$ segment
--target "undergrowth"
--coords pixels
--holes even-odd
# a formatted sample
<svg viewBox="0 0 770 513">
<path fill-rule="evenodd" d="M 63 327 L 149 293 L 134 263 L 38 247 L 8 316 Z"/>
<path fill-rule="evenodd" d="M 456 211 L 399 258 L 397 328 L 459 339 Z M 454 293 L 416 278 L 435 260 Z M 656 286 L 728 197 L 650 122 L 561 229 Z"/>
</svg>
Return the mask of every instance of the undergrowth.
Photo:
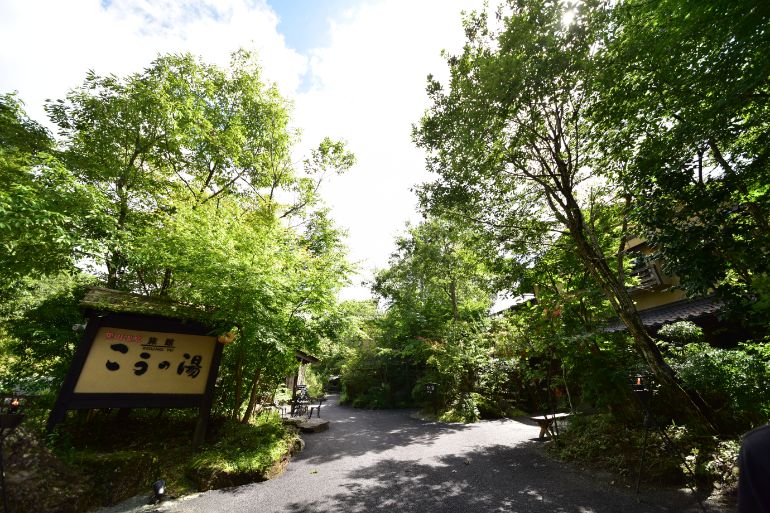
<svg viewBox="0 0 770 513">
<path fill-rule="evenodd" d="M 60 427 L 50 441 L 55 453 L 67 464 L 86 476 L 91 484 L 95 503 L 111 504 L 138 494 L 149 494 L 153 482 L 158 479 L 165 479 L 167 492 L 171 496 L 265 480 L 279 474 L 288 462 L 289 455 L 301 449 L 301 441 L 294 428 L 283 426 L 279 417 L 272 414 L 259 415 L 251 424 L 243 424 L 226 418 L 213 418 L 206 443 L 196 451 L 192 449 L 191 443 L 197 417 L 189 411 L 171 410 L 162 412 L 147 410 L 134 410 L 129 415 L 113 412 L 96 412 L 72 417 Z"/>
<path fill-rule="evenodd" d="M 724 440 L 695 433 L 684 426 L 672 425 L 649 430 L 641 476 L 641 483 L 653 485 L 694 485 L 707 490 L 719 489 L 724 493 L 734 493 L 737 482 L 736 458 L 739 445 L 736 440 Z M 635 484 L 640 466 L 641 449 L 645 444 L 645 431 L 642 425 L 635 426 L 622 423 L 608 414 L 597 414 L 588 416 L 574 416 L 555 442 L 549 444 L 547 450 L 555 457 L 597 470 L 608 471 L 627 484 Z M 666 442 L 664 432 L 671 443 Z"/>
</svg>

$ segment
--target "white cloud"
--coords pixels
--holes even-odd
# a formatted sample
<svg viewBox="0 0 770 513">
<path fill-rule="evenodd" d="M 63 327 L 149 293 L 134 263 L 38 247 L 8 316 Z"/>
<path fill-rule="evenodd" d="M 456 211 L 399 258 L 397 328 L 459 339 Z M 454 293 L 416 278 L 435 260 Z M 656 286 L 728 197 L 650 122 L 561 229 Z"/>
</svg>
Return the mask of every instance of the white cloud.
<svg viewBox="0 0 770 513">
<path fill-rule="evenodd" d="M 428 179 L 424 163 L 424 154 L 411 143 L 411 126 L 418 121 L 428 104 L 425 90 L 427 74 L 432 73 L 440 77 L 446 74 L 446 65 L 440 54 L 443 48 L 458 53 L 464 40 L 460 11 L 480 7 L 481 2 L 435 1 L 422 0 L 418 2 L 385 1 L 364 5 L 352 10 L 347 18 L 332 25 L 330 46 L 312 52 L 310 64 L 313 85 L 310 91 L 296 96 L 296 121 L 303 128 L 305 144 L 312 144 L 325 135 L 346 139 L 358 160 L 357 166 L 346 175 L 333 179 L 324 189 L 325 196 L 334 209 L 335 217 L 349 230 L 352 259 L 362 263 L 363 273 L 358 279 L 368 279 L 372 268 L 385 266 L 392 250 L 394 235 L 403 230 L 406 220 L 417 221 L 416 200 L 409 188 Z M 347 297 L 362 297 L 367 293 L 361 287 L 347 290 Z"/>
<path fill-rule="evenodd" d="M 207 61 L 226 66 L 231 52 L 241 47 L 257 50 L 268 80 L 277 82 L 283 94 L 296 100 L 295 123 L 304 133 L 302 145 L 306 150 L 326 135 L 348 141 L 350 149 L 357 155 L 358 164 L 346 175 L 332 179 L 323 190 L 338 223 L 349 230 L 352 260 L 361 261 L 366 279 L 373 267 L 383 267 L 393 247 L 393 236 L 402 229 L 406 220 L 417 221 L 416 203 L 410 187 L 427 179 L 422 153 L 411 142 L 411 125 L 418 121 L 427 105 L 425 90 L 427 74 L 446 75 L 441 49 L 458 52 L 464 39 L 459 11 L 479 8 L 482 0 L 374 0 L 351 9 L 330 24 L 330 43 L 304 56 L 287 47 L 277 28 L 278 18 L 264 0 L 114 0 L 105 8 L 99 0 L 66 0 L 6 1 L 0 4 L 0 92 L 18 90 L 32 117 L 44 122 L 43 101 L 63 97 L 69 89 L 81 84 L 89 68 L 100 74 L 126 74 L 143 69 L 160 53 L 188 51 L 201 56 Z M 307 71 L 311 86 L 307 92 L 297 92 Z M 348 289 L 347 297 L 363 297 L 364 289 Z"/>
<path fill-rule="evenodd" d="M 126 74 L 144 69 L 158 54 L 190 51 L 210 62 L 226 65 L 232 52 L 241 47 L 256 50 L 264 66 L 267 78 L 278 83 L 283 91 L 292 92 L 296 89 L 307 66 L 307 59 L 285 45 L 283 38 L 277 31 L 278 20 L 275 14 L 263 1 L 254 4 L 245 0 L 221 0 L 214 3 L 201 0 L 165 1 L 133 0 L 115 0 L 105 7 L 97 0 L 80 0 L 76 2 L 54 0 L 0 2 L 0 46 L 4 49 L 0 58 L 0 92 L 18 90 L 31 116 L 41 121 L 45 119 L 42 107 L 44 100 L 63 97 L 66 91 L 81 84 L 89 68 L 100 74 Z"/>
</svg>

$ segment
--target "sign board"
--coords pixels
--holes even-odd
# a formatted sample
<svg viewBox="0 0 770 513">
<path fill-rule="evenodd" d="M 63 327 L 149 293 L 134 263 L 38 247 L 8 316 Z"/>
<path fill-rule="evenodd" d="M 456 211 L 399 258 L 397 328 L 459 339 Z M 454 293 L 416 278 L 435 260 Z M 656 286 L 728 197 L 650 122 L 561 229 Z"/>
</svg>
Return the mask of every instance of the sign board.
<svg viewBox="0 0 770 513">
<path fill-rule="evenodd" d="M 200 412 L 199 422 L 194 439 L 194 445 L 201 443 L 204 436 L 223 347 L 205 326 L 196 323 L 138 314 L 89 312 L 89 320 L 83 337 L 48 422 L 49 432 L 64 419 L 67 410 L 103 408 L 179 408 L 198 407 Z"/>
<path fill-rule="evenodd" d="M 107 393 L 204 394 L 216 343 L 215 337 L 177 333 L 166 333 L 103 327 L 98 330 L 74 390 L 75 393 Z"/>
</svg>

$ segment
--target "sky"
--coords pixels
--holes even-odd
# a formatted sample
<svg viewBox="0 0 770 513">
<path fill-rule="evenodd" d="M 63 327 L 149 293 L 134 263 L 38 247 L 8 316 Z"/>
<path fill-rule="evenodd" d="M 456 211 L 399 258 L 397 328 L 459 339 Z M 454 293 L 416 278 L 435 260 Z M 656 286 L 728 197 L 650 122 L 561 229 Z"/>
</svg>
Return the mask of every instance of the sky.
<svg viewBox="0 0 770 513">
<path fill-rule="evenodd" d="M 90 69 L 99 74 L 123 75 L 143 70 L 159 53 L 190 52 L 225 67 L 232 52 L 243 47 L 258 52 L 266 79 L 277 84 L 283 95 L 294 102 L 293 124 L 303 132 L 297 155 L 302 155 L 327 136 L 345 141 L 358 160 L 355 166 L 343 176 L 334 176 L 323 185 L 322 193 L 338 225 L 346 230 L 350 257 L 361 269 L 341 295 L 343 299 L 369 298 L 368 286 L 360 284 L 371 278 L 373 269 L 386 267 L 395 236 L 404 231 L 406 222 L 420 222 L 412 187 L 430 179 L 425 171 L 424 156 L 411 142 L 411 129 L 429 105 L 425 91 L 427 74 L 446 77 L 446 66 L 440 51 L 459 52 L 464 40 L 460 12 L 481 8 L 480 0 L 74 0 L 0 0 L 0 93 L 17 91 L 32 119 L 45 123 L 44 100 L 63 98 L 68 90 L 81 84 Z"/>
</svg>

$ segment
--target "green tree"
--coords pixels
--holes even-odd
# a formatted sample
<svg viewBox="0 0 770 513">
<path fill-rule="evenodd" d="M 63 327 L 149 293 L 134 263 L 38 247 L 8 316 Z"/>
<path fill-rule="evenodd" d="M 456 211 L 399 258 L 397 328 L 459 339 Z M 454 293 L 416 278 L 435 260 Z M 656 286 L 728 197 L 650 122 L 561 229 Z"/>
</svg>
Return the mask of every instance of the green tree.
<svg viewBox="0 0 770 513">
<path fill-rule="evenodd" d="M 584 2 L 576 9 L 572 24 L 564 24 L 565 4 L 556 1 L 532 0 L 510 2 L 498 12 L 499 30 L 492 27 L 484 13 L 469 15 L 464 22 L 468 39 L 461 55 L 448 57 L 450 80 L 448 90 L 430 77 L 428 87 L 432 105 L 415 132 L 415 142 L 429 151 L 428 168 L 439 175 L 438 181 L 424 189 L 426 197 L 435 209 L 459 211 L 492 227 L 500 227 L 497 240 L 507 240 L 524 254 L 540 240 L 554 236 L 542 234 L 534 240 L 520 238 L 538 228 L 569 233 L 578 255 L 632 335 L 636 347 L 660 382 L 689 405 L 689 411 L 711 426 L 708 409 L 698 395 L 685 391 L 649 336 L 625 288 L 624 278 L 611 268 L 599 239 L 590 206 L 602 194 L 611 205 L 619 191 L 603 185 L 609 182 L 598 177 L 609 175 L 608 162 L 600 160 L 589 138 L 591 126 L 588 117 L 593 98 L 590 85 L 597 68 L 595 55 L 607 26 L 605 9 L 595 2 Z"/>
<path fill-rule="evenodd" d="M 598 98 L 592 111 L 602 146 L 613 159 L 628 162 L 623 174 L 617 177 L 635 195 L 632 211 L 636 229 L 660 250 L 666 270 L 681 277 L 682 286 L 691 294 L 706 294 L 715 288 L 725 297 L 751 297 L 751 304 L 762 290 L 768 269 L 767 251 L 770 246 L 770 162 L 768 158 L 770 115 L 767 98 L 770 93 L 770 31 L 770 5 L 752 1 L 721 1 L 667 0 L 656 2 L 627 0 L 612 10 L 612 30 L 607 33 L 595 90 Z"/>
<path fill-rule="evenodd" d="M 18 245 L 41 239 L 40 261 L 19 262 L 12 276 L 90 264 L 110 287 L 164 297 L 194 307 L 200 320 L 212 326 L 215 334 L 232 333 L 234 341 L 224 356 L 218 408 L 248 423 L 263 395 L 271 391 L 296 363 L 295 350 L 313 351 L 329 332 L 331 312 L 336 310 L 336 293 L 346 281 L 349 270 L 342 239 L 318 193 L 320 182 L 328 172 L 344 172 L 355 160 L 342 143 L 325 138 L 303 163 L 290 160 L 296 133 L 289 129 L 290 107 L 274 86 L 264 84 L 257 62 L 245 52 L 235 52 L 230 68 L 222 69 L 188 55 L 163 55 L 142 71 L 125 77 L 88 75 L 83 85 L 46 107 L 63 140 L 56 171 L 62 172 L 62 186 L 51 180 L 56 176 L 43 158 L 56 148 L 42 128 L 27 119 L 10 97 L 3 102 L 2 163 L 18 174 L 9 176 L 24 187 L 11 188 L 10 200 L 0 193 L 0 209 L 26 195 L 37 202 L 22 206 L 35 211 L 27 235 L 20 224 L 9 227 L 0 218 L 0 230 L 12 228 L 7 246 L 10 262 Z M 65 210 L 74 196 L 84 190 L 93 196 L 83 197 L 86 213 L 105 222 L 88 225 L 82 236 L 75 222 L 82 220 Z M 38 346 L 25 349 L 23 343 L 14 345 L 11 352 L 45 355 L 51 339 L 42 336 L 27 341 Z M 77 302 L 77 282 L 55 292 L 70 306 Z M 51 296 L 44 287 L 32 294 L 44 306 Z M 19 332 L 14 316 L 6 316 L 9 337 Z M 57 239 L 57 232 L 75 228 L 73 237 Z M 48 226 L 37 218 L 51 217 Z M 14 206 L 17 217 L 26 211 Z"/>
<path fill-rule="evenodd" d="M 234 54 L 229 68 L 224 69 L 206 63 L 188 54 L 160 56 L 144 71 L 124 77 L 88 75 L 83 85 L 69 93 L 65 99 L 47 104 L 47 110 L 59 129 L 65 148 L 61 158 L 82 182 L 93 184 L 103 196 L 104 214 L 112 221 L 108 229 L 99 235 L 107 250 L 101 259 L 107 271 L 107 287 L 140 290 L 147 294 L 167 295 L 173 278 L 172 269 L 129 267 L 125 252 L 133 233 L 156 225 L 163 213 L 171 211 L 180 203 L 201 204 L 220 201 L 229 196 L 240 197 L 243 207 L 283 217 L 316 216 L 318 182 L 327 170 L 345 171 L 355 161 L 341 143 L 324 140 L 307 161 L 306 176 L 299 177 L 291 157 L 291 149 L 296 137 L 288 128 L 290 109 L 275 87 L 266 85 L 261 78 L 261 71 L 253 56 L 241 51 Z"/>
<path fill-rule="evenodd" d="M 253 210 L 240 198 L 235 196 L 201 204 L 179 202 L 172 211 L 140 233 L 135 233 L 126 250 L 127 265 L 134 268 L 170 269 L 174 277 L 167 290 L 168 297 L 181 302 L 212 307 L 208 317 L 224 331 L 234 328 L 238 335 L 228 352 L 223 378 L 226 404 L 232 413 L 246 423 L 255 410 L 261 396 L 274 388 L 280 378 L 288 374 L 296 350 L 314 351 L 324 334 L 324 318 L 334 307 L 336 293 L 345 281 L 349 270 L 339 233 L 322 214 L 310 219 L 304 232 L 295 231 L 264 210 Z"/>
<path fill-rule="evenodd" d="M 389 267 L 376 273 L 372 289 L 379 297 L 386 309 L 378 323 L 374 337 L 358 349 L 342 375 L 347 397 L 353 404 L 382 407 L 403 405 L 423 400 L 423 382 L 439 383 L 442 405 L 452 411 L 451 418 L 475 421 L 478 413 L 471 398 L 480 364 L 485 358 L 487 347 L 477 342 L 484 340 L 479 334 L 490 305 L 491 274 L 484 243 L 465 227 L 441 218 L 429 218 L 396 240 L 396 251 L 390 256 Z"/>
<path fill-rule="evenodd" d="M 397 311 L 406 333 L 412 336 L 431 336 L 440 331 L 448 321 L 468 320 L 485 315 L 490 303 L 490 274 L 487 268 L 487 257 L 483 254 L 484 248 L 468 229 L 443 219 L 432 218 L 409 230 L 406 236 L 396 239 L 397 250 L 391 257 L 388 268 L 377 273 L 372 290 L 387 302 L 389 310 Z"/>
<path fill-rule="evenodd" d="M 90 227 L 98 226 L 100 222 L 96 212 L 96 198 L 88 186 L 78 182 L 56 156 L 56 145 L 48 132 L 40 125 L 27 117 L 20 102 L 12 94 L 0 95 L 0 242 L 0 289 L 6 289 L 25 276 L 37 277 L 73 270 L 76 259 L 89 249 L 87 233 Z"/>
</svg>

